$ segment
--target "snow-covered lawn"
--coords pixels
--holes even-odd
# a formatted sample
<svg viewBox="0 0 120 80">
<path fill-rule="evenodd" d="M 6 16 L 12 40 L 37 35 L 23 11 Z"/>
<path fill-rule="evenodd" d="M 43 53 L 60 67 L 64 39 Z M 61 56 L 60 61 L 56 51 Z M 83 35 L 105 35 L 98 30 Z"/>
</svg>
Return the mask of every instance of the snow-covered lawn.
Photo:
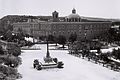
<svg viewBox="0 0 120 80">
<path fill-rule="evenodd" d="M 52 50 L 56 50 L 54 49 L 58 50 L 62 50 L 63 48 L 62 47 L 63 45 L 57 44 L 57 47 L 56 44 L 49 44 L 49 49 Z M 64 50 L 68 49 L 68 46 L 64 45 L 64 46 Z"/>
<path fill-rule="evenodd" d="M 32 64 L 34 59 L 38 59 L 42 60 L 46 53 L 46 45 L 44 44 L 40 44 L 39 47 L 41 47 L 41 50 L 23 50 L 23 52 L 21 56 L 23 62 L 22 63 L 18 69 L 18 70 L 22 75 L 24 77 L 19 80 L 120 80 L 120 72 L 116 72 L 107 68 L 103 67 L 101 66 L 103 65 L 95 64 L 93 63 L 80 58 L 75 57 L 71 55 L 67 54 L 69 52 L 66 50 L 50 50 L 51 57 L 57 57 L 58 59 L 59 60 L 64 62 L 64 68 L 60 69 L 56 68 L 52 69 L 46 69 L 39 71 L 37 71 L 37 70 L 33 68 Z"/>
</svg>

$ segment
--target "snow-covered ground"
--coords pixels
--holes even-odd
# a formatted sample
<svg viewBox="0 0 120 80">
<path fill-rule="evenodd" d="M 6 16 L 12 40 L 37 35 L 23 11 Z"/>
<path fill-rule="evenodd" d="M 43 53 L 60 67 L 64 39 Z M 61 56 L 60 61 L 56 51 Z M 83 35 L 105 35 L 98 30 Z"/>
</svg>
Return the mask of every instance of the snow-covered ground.
<svg viewBox="0 0 120 80">
<path fill-rule="evenodd" d="M 63 45 L 57 44 L 57 47 L 56 44 L 49 44 L 49 49 L 53 49 L 54 51 L 54 49 L 59 50 L 63 49 L 62 47 Z M 64 45 L 64 46 L 64 50 L 68 49 L 68 46 Z"/>
<path fill-rule="evenodd" d="M 34 59 L 38 59 L 42 60 L 46 53 L 46 45 L 44 44 L 39 44 L 41 45 L 37 45 L 42 49 L 40 50 L 23 50 L 23 52 L 21 56 L 23 63 L 22 61 L 22 65 L 19 66 L 18 70 L 22 75 L 24 77 L 19 80 L 120 80 L 120 72 L 116 72 L 107 68 L 103 67 L 101 66 L 103 65 L 95 64 L 93 63 L 83 59 L 75 57 L 71 55 L 67 54 L 69 52 L 66 50 L 50 50 L 51 57 L 57 57 L 59 61 L 60 60 L 64 62 L 64 68 L 60 69 L 56 68 L 52 69 L 46 69 L 39 71 L 37 71 L 37 70 L 33 68 L 32 64 Z"/>
</svg>

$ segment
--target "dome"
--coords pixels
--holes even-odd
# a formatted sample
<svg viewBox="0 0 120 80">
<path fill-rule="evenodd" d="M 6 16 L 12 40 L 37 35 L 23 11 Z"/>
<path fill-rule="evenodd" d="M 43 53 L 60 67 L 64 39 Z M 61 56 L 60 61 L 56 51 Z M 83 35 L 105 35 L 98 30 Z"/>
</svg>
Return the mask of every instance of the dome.
<svg viewBox="0 0 120 80">
<path fill-rule="evenodd" d="M 69 15 L 66 17 L 70 19 L 71 18 L 79 18 L 81 17 L 77 14 L 73 14 L 73 13 Z"/>
<path fill-rule="evenodd" d="M 71 14 L 66 17 L 66 21 L 69 22 L 80 22 L 81 20 L 80 16 L 77 14 L 76 15 L 76 10 L 74 8 L 72 11 L 72 14 Z"/>
</svg>

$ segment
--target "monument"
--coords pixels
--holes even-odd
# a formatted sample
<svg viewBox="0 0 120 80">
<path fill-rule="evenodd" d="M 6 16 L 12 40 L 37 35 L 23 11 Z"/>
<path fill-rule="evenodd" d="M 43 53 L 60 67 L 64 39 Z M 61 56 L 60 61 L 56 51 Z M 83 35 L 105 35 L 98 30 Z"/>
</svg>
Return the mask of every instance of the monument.
<svg viewBox="0 0 120 80">
<path fill-rule="evenodd" d="M 38 70 L 49 68 L 63 68 L 64 63 L 62 61 L 58 61 L 58 59 L 57 58 L 53 58 L 50 56 L 49 49 L 48 40 L 47 43 L 47 51 L 46 55 L 43 60 L 43 63 L 42 61 L 40 62 L 39 63 L 39 59 L 35 59 L 33 64 L 34 68 L 36 68 Z"/>
<path fill-rule="evenodd" d="M 44 59 L 45 63 L 49 63 L 53 61 L 51 57 L 50 56 L 49 50 L 48 39 L 47 42 L 47 50 L 46 57 Z"/>
</svg>

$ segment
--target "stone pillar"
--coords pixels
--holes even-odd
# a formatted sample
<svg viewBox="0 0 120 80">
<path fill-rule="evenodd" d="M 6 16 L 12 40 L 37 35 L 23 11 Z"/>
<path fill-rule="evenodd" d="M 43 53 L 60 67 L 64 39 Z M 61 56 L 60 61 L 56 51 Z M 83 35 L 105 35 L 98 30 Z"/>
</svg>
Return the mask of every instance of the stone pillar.
<svg viewBox="0 0 120 80">
<path fill-rule="evenodd" d="M 46 57 L 50 58 L 48 57 L 50 57 L 49 49 L 48 40 L 47 42 L 47 52 Z"/>
</svg>

